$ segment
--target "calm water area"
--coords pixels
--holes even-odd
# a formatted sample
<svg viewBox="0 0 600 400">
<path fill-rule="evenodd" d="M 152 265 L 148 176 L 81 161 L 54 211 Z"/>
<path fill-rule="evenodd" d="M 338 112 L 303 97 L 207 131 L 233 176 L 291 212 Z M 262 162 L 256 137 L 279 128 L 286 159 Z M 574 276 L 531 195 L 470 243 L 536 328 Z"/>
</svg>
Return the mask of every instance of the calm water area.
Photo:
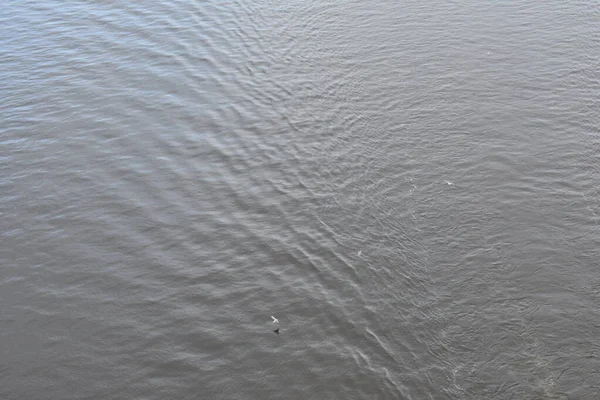
<svg viewBox="0 0 600 400">
<path fill-rule="evenodd" d="M 327 399 L 482 400 L 600 399 L 600 3 L 596 0 L 443 0 L 231 0 L 74 0 L 0 0 L 0 400 L 204 399 L 209 400 Z"/>
</svg>

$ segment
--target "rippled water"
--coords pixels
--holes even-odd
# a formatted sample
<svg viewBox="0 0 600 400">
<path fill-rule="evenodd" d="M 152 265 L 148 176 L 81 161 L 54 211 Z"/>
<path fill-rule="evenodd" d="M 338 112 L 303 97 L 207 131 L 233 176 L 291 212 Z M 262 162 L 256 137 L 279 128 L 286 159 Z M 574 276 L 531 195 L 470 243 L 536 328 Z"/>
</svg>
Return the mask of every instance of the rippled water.
<svg viewBox="0 0 600 400">
<path fill-rule="evenodd" d="M 600 83 L 600 5 L 595 1 L 341 1 L 108 1 L 4 0 L 0 14 L 0 265 L 0 398 L 13 399 L 594 399 L 600 398 Z M 280 335 L 274 334 L 270 316 L 279 318 Z"/>
</svg>

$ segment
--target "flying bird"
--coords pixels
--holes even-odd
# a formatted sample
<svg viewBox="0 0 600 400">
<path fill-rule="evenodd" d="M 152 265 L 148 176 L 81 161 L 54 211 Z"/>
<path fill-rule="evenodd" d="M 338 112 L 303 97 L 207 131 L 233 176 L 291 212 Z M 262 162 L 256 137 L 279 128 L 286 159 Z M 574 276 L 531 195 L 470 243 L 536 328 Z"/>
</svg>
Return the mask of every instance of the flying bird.
<svg viewBox="0 0 600 400">
<path fill-rule="evenodd" d="M 279 323 L 279 320 L 273 316 L 270 317 L 274 320 L 271 322 L 275 323 Z"/>
<path fill-rule="evenodd" d="M 279 328 L 276 329 L 272 332 L 276 332 L 274 333 L 279 334 Z"/>
</svg>

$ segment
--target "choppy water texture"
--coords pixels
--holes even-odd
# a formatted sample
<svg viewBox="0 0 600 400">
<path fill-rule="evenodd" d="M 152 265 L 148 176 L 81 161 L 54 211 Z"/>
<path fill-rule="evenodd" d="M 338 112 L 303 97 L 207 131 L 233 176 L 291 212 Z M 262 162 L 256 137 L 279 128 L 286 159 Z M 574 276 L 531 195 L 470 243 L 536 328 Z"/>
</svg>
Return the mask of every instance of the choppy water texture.
<svg viewBox="0 0 600 400">
<path fill-rule="evenodd" d="M 276 1 L 111 1 L 3 0 L 0 13 L 0 224 L 0 399 L 596 399 L 600 397 L 600 8 L 597 0 L 505 1 L 284 0 Z M 280 335 L 273 334 L 272 314 L 279 318 Z"/>
</svg>

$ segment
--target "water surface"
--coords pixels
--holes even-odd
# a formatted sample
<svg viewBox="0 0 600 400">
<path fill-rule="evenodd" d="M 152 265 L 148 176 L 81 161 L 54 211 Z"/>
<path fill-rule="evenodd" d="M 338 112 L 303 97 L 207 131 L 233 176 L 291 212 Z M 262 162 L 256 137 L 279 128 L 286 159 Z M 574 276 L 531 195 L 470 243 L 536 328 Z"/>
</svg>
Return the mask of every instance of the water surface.
<svg viewBox="0 0 600 400">
<path fill-rule="evenodd" d="M 0 397 L 7 399 L 589 399 L 599 398 L 600 260 L 600 8 L 595 1 L 323 1 L 55 1 L 5 0 L 0 13 L 0 304 Z M 272 333 L 271 314 L 279 318 L 280 334 Z"/>
</svg>

